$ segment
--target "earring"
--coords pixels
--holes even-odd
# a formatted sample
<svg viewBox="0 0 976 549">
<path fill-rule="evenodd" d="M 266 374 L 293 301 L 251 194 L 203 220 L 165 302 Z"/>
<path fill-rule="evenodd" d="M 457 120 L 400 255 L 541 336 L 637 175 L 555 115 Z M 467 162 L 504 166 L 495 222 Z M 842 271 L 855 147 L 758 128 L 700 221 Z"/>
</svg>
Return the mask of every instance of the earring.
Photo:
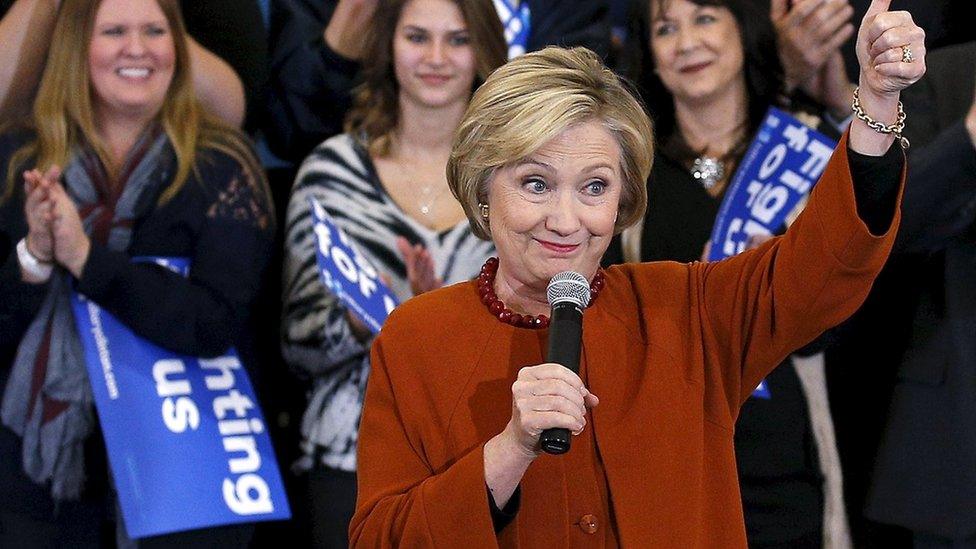
<svg viewBox="0 0 976 549">
<path fill-rule="evenodd" d="M 489 216 L 489 206 L 485 203 L 479 203 L 479 205 L 481 217 L 487 220 Z"/>
</svg>

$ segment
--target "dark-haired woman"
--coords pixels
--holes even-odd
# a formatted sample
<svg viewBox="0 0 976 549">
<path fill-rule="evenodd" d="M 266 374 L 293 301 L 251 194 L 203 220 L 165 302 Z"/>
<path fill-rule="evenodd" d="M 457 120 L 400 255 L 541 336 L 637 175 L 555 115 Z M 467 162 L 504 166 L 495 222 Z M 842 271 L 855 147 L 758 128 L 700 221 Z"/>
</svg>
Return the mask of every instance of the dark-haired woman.
<svg viewBox="0 0 976 549">
<path fill-rule="evenodd" d="M 369 366 L 371 336 L 321 284 L 315 262 L 315 239 L 311 226 L 308 197 L 317 199 L 333 219 L 381 273 L 401 300 L 442 285 L 474 277 L 493 247 L 471 234 L 464 212 L 448 188 L 445 171 L 453 135 L 475 86 L 506 59 L 501 26 L 490 2 L 467 0 L 386 0 L 377 5 L 365 57 L 376 62 L 367 69 L 345 132 L 324 142 L 302 163 L 288 208 L 284 278 L 283 354 L 289 365 L 312 380 L 311 397 L 302 425 L 304 458 L 301 465 L 308 472 L 314 541 L 317 546 L 345 546 L 347 526 L 355 506 L 358 425 Z"/>
<path fill-rule="evenodd" d="M 673 260 L 687 262 L 701 259 L 730 179 L 770 105 L 789 108 L 782 96 L 782 71 L 776 53 L 775 33 L 766 13 L 749 0 L 652 0 L 642 2 L 634 20 L 631 71 L 655 120 L 660 145 L 648 186 L 648 208 L 643 222 L 627 230 L 609 251 L 605 262 Z M 776 368 L 766 380 L 768 391 L 747 400 L 740 413 L 735 436 L 738 470 L 749 542 L 752 547 L 821 547 L 826 532 L 831 542 L 843 542 L 848 536 L 840 495 L 839 468 L 823 380 L 821 354 L 787 360 L 789 367 Z M 837 129 L 821 123 L 820 129 L 836 135 Z"/>
</svg>

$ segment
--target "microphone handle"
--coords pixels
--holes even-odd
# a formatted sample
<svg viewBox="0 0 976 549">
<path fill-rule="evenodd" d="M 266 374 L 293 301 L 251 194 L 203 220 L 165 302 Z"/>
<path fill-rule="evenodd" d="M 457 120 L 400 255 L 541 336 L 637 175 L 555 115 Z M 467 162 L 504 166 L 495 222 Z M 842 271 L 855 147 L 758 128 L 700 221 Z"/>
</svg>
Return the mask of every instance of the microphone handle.
<svg viewBox="0 0 976 549">
<path fill-rule="evenodd" d="M 563 366 L 578 374 L 581 346 L 582 324 L 582 309 L 570 302 L 563 302 L 553 305 L 551 312 L 548 347 L 546 360 Z M 540 440 L 541 448 L 547 453 L 555 455 L 564 454 L 570 449 L 571 441 L 571 435 L 569 430 L 564 428 L 551 428 L 543 431 Z"/>
</svg>

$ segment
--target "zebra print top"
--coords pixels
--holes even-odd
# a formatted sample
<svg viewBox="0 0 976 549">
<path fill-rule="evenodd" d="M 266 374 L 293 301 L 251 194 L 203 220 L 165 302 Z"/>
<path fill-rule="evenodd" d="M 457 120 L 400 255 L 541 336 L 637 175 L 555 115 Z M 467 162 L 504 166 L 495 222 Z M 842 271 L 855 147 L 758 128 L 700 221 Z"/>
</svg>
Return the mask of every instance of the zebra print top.
<svg viewBox="0 0 976 549">
<path fill-rule="evenodd" d="M 282 351 L 285 360 L 294 371 L 311 379 L 313 386 L 302 424 L 304 458 L 297 464 L 299 468 L 307 469 L 319 464 L 346 471 L 355 471 L 358 427 L 369 366 L 369 342 L 361 343 L 354 337 L 346 320 L 346 308 L 319 282 L 308 197 L 313 196 L 324 206 L 330 216 L 380 272 L 386 275 L 392 290 L 401 301 L 412 297 L 405 265 L 396 247 L 396 236 L 403 236 L 413 244 L 420 243 L 432 254 L 438 275 L 448 284 L 473 278 L 494 249 L 491 243 L 480 240 L 471 233 L 466 220 L 443 232 L 429 229 L 404 213 L 386 192 L 366 150 L 349 135 L 343 134 L 329 139 L 317 147 L 303 163 L 298 172 L 286 216 L 283 285 Z"/>
</svg>

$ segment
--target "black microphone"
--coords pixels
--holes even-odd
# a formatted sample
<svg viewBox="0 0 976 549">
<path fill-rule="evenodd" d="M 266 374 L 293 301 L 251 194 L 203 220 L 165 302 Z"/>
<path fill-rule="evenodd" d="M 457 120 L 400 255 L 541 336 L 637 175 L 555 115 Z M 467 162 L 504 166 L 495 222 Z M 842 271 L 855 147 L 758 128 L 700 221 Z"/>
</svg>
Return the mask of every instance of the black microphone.
<svg viewBox="0 0 976 549">
<path fill-rule="evenodd" d="M 583 309 L 588 305 L 590 298 L 589 284 L 586 278 L 580 274 L 572 271 L 564 271 L 553 276 L 547 288 L 547 299 L 551 307 L 548 347 L 546 360 L 563 366 L 578 374 L 581 345 Z M 565 453 L 570 449 L 571 441 L 570 430 L 563 428 L 551 428 L 544 430 L 540 438 L 541 449 L 550 454 L 557 455 Z"/>
</svg>

